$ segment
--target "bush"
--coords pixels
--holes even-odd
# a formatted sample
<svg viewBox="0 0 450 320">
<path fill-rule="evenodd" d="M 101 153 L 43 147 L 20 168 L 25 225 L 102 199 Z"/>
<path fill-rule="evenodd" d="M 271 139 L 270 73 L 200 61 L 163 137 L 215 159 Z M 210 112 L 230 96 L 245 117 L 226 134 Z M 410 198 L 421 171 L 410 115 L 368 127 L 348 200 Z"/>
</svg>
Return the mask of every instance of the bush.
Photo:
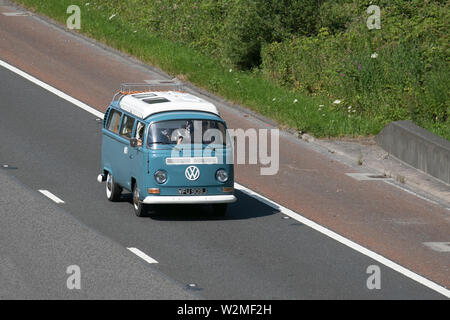
<svg viewBox="0 0 450 320">
<path fill-rule="evenodd" d="M 366 15 L 348 14 L 359 8 L 356 1 L 342 1 L 338 3 L 327 2 L 321 7 L 320 20 L 325 22 L 316 36 L 305 36 L 264 45 L 262 56 L 262 73 L 267 77 L 286 87 L 312 95 L 327 95 L 332 99 L 338 99 L 344 102 L 341 107 L 344 112 L 350 107 L 358 113 L 378 118 L 384 123 L 402 119 L 410 119 L 421 125 L 431 129 L 437 126 L 449 130 L 450 101 L 448 93 L 450 72 L 447 58 L 449 54 L 445 39 L 448 35 L 448 29 L 445 24 L 449 17 L 448 5 L 441 1 L 429 1 L 428 5 L 421 1 L 398 1 L 386 2 L 382 15 L 382 30 L 366 30 Z"/>
</svg>

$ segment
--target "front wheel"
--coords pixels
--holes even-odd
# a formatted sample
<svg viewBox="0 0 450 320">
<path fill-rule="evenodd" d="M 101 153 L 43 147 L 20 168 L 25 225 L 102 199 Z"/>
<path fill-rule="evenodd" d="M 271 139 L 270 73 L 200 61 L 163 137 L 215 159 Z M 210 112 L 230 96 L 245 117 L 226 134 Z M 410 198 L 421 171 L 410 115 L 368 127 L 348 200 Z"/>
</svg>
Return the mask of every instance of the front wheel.
<svg viewBox="0 0 450 320">
<path fill-rule="evenodd" d="M 106 194 L 109 201 L 115 202 L 119 200 L 122 192 L 122 188 L 114 182 L 113 176 L 108 171 L 106 182 Z"/>
<path fill-rule="evenodd" d="M 213 211 L 215 216 L 225 216 L 227 211 L 228 205 L 227 203 L 222 203 L 218 204 L 213 204 Z"/>
<path fill-rule="evenodd" d="M 137 183 L 135 183 L 133 187 L 133 206 L 136 216 L 141 217 L 145 217 L 147 214 L 147 210 L 146 205 L 141 202 L 140 199 L 139 190 L 137 186 Z"/>
</svg>

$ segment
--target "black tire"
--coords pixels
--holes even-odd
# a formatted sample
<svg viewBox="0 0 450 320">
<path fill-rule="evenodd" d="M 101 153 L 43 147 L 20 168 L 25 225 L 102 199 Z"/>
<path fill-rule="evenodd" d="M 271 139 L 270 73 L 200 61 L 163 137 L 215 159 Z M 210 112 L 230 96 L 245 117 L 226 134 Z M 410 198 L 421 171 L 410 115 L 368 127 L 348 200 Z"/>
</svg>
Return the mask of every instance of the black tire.
<svg viewBox="0 0 450 320">
<path fill-rule="evenodd" d="M 139 190 L 137 186 L 137 183 L 134 183 L 133 188 L 133 208 L 136 216 L 141 217 L 146 217 L 147 215 L 147 206 L 140 201 L 139 198 Z"/>
<path fill-rule="evenodd" d="M 106 195 L 108 199 L 108 200 L 114 202 L 119 201 L 120 197 L 121 197 L 122 189 L 119 185 L 114 182 L 114 179 L 112 175 L 108 172 L 106 182 Z"/>
<path fill-rule="evenodd" d="M 215 216 L 222 217 L 226 215 L 228 207 L 228 204 L 226 203 L 221 203 L 219 204 L 213 204 L 213 211 Z"/>
</svg>

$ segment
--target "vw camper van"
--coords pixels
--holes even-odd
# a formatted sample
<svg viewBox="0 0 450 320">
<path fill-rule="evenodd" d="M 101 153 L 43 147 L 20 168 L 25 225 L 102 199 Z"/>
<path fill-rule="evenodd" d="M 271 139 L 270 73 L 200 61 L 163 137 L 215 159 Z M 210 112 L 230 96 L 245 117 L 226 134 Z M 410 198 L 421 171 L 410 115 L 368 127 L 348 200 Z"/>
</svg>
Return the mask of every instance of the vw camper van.
<svg viewBox="0 0 450 320">
<path fill-rule="evenodd" d="M 137 216 L 145 216 L 152 205 L 179 204 L 211 204 L 215 215 L 225 215 L 228 203 L 236 202 L 234 194 L 234 175 L 232 143 L 227 132 L 227 126 L 214 105 L 194 95 L 185 92 L 181 83 L 174 81 L 155 81 L 143 84 L 122 84 L 119 92 L 115 95 L 104 116 L 102 132 L 101 174 L 97 177 L 99 182 L 106 182 L 106 196 L 111 201 L 119 201 L 123 189 L 131 192 L 134 211 Z"/>
</svg>

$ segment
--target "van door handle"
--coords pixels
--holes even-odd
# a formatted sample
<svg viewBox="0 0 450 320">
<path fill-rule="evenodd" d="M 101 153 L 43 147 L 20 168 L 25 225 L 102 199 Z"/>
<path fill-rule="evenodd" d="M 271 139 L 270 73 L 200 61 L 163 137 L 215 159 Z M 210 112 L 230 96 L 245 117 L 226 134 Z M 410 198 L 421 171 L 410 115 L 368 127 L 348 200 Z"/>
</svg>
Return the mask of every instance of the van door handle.
<svg viewBox="0 0 450 320">
<path fill-rule="evenodd" d="M 142 150 L 142 147 L 140 147 L 136 149 L 136 153 L 135 154 L 131 154 L 131 152 L 129 155 L 130 159 L 133 159 L 136 154 Z"/>
</svg>

